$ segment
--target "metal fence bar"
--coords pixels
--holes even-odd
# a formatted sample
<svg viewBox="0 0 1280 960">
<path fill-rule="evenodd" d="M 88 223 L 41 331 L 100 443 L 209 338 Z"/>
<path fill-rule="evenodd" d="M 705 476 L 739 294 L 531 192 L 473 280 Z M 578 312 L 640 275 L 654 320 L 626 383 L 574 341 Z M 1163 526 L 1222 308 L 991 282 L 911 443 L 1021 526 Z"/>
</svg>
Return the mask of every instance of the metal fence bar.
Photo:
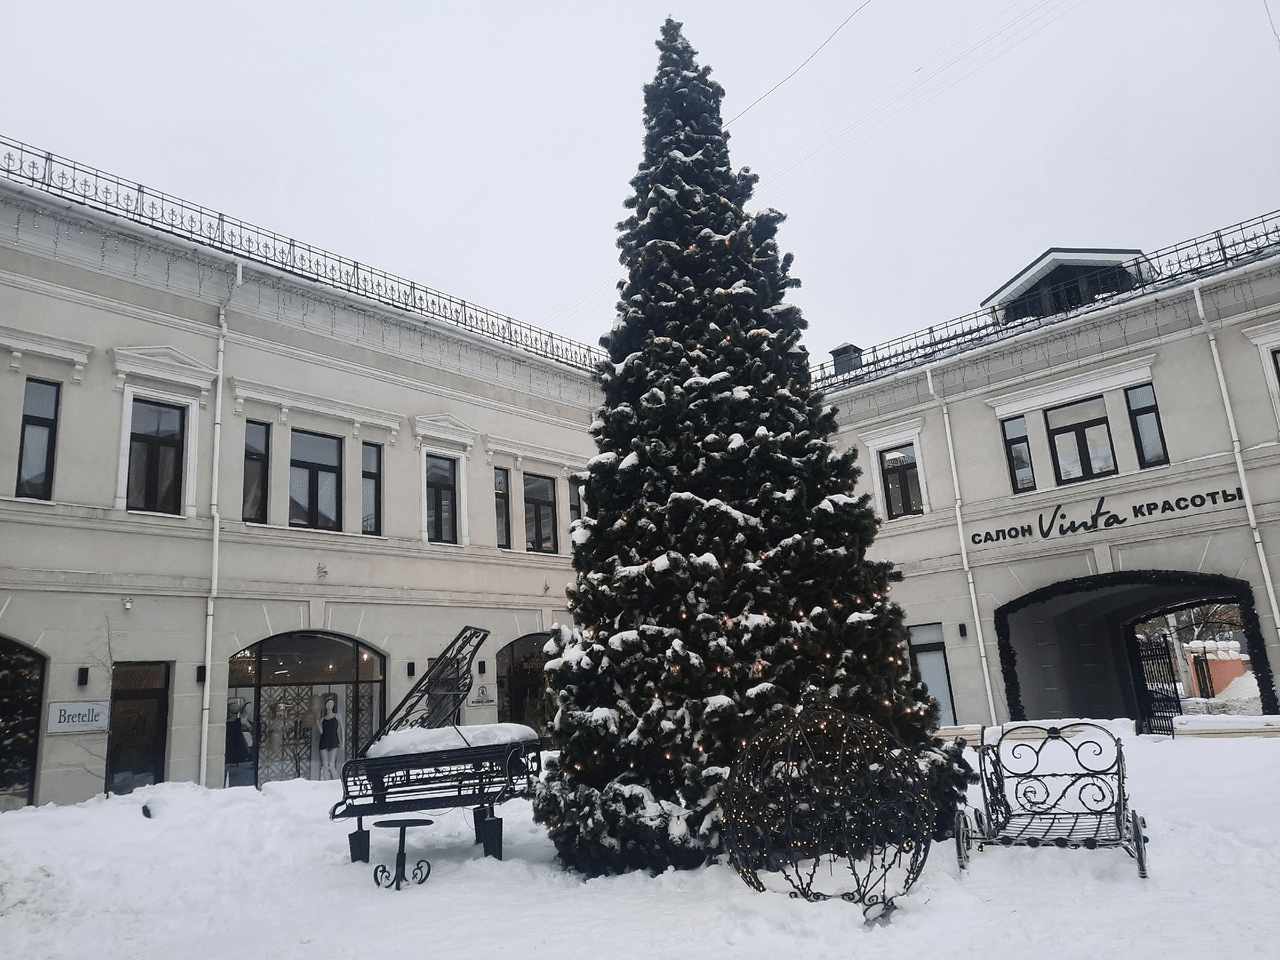
<svg viewBox="0 0 1280 960">
<path fill-rule="evenodd" d="M 861 366 L 837 372 L 833 361 L 817 365 L 812 370 L 815 385 L 828 391 L 883 376 L 897 370 L 921 366 L 931 360 L 976 346 L 985 341 L 1002 338 L 1057 322 L 1099 305 L 1229 268 L 1280 251 L 1280 210 L 1134 258 L 1119 265 L 1130 277 L 1125 290 L 1103 292 L 1091 299 L 1082 299 L 1077 291 L 1080 280 L 1108 278 L 1116 273 L 1116 266 L 1105 266 L 1094 274 L 1048 290 L 1048 300 L 1059 307 L 1055 312 L 1019 317 L 999 304 L 866 349 L 861 353 Z"/>
<path fill-rule="evenodd" d="M 369 266 L 90 167 L 0 135 L 0 176 L 75 202 L 264 265 L 464 329 L 517 348 L 582 370 L 591 370 L 606 357 L 603 350 L 542 329 Z"/>
<path fill-rule="evenodd" d="M 332 253 L 8 138 L 0 135 L 0 176 L 207 246 L 412 313 L 438 320 L 578 369 L 592 370 L 607 357 L 604 351 Z M 983 309 L 863 350 L 860 367 L 837 372 L 834 362 L 818 363 L 811 371 L 816 388 L 835 389 L 924 364 L 936 358 L 969 349 L 989 339 L 1001 338 L 1060 321 L 1100 302 L 1131 296 L 1209 272 L 1216 272 L 1280 249 L 1280 210 L 1140 256 L 1120 265 L 1133 279 L 1132 289 L 1081 302 L 1064 288 L 1050 292 L 1052 301 L 1069 306 L 1053 314 L 1011 318 L 1000 306 Z"/>
</svg>

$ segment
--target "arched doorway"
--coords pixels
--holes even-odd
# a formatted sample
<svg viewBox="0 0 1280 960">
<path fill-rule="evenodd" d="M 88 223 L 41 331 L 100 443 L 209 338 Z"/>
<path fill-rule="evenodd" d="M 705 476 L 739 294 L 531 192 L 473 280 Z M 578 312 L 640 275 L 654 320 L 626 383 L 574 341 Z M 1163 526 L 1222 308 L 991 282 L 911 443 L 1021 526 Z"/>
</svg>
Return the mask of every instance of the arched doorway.
<svg viewBox="0 0 1280 960">
<path fill-rule="evenodd" d="M 1177 669 L 1164 652 L 1148 649 L 1140 640 L 1134 626 L 1158 613 L 1210 600 L 1238 605 L 1242 636 L 1259 687 L 1261 708 L 1266 714 L 1280 711 L 1249 583 L 1224 576 L 1173 571 L 1131 571 L 1092 576 L 1050 585 L 998 608 L 994 617 L 1011 720 L 1075 717 L 1134 718 L 1144 732 L 1172 732 L 1171 716 L 1180 711 L 1170 700 L 1186 692 L 1168 671 Z"/>
<path fill-rule="evenodd" d="M 287 779 L 337 779 L 343 760 L 356 755 L 380 727 L 385 714 L 384 679 L 385 657 L 351 637 L 324 631 L 294 631 L 265 639 L 230 657 L 227 711 L 225 785 L 255 785 Z"/>
<path fill-rule="evenodd" d="M 545 697 L 546 681 L 544 670 L 547 655 L 542 651 L 551 635 L 546 632 L 537 632 L 520 637 L 500 649 L 496 657 L 498 685 L 498 722 L 520 723 L 531 727 L 541 735 L 545 735 L 548 719 Z"/>
<path fill-rule="evenodd" d="M 34 803 L 39 732 L 42 708 L 45 659 L 37 653 L 0 635 L 0 811 L 17 808 Z"/>
</svg>

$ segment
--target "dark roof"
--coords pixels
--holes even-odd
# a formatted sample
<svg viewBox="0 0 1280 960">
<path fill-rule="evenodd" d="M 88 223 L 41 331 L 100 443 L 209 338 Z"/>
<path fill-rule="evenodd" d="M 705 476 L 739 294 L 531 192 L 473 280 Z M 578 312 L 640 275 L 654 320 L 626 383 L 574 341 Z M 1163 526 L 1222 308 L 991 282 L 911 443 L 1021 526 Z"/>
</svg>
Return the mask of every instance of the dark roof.
<svg viewBox="0 0 1280 960">
<path fill-rule="evenodd" d="M 981 303 L 982 307 L 1014 299 L 1031 288 L 1059 266 L 1094 266 L 1100 268 L 1128 263 L 1144 256 L 1140 249 L 1051 247 L 1007 281 Z"/>
</svg>

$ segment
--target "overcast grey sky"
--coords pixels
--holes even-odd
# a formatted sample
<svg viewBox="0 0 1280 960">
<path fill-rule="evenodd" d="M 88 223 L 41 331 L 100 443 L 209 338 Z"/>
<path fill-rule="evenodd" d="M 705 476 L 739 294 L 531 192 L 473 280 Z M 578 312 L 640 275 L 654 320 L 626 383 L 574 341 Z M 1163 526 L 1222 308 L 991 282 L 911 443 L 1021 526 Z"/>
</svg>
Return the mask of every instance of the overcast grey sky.
<svg viewBox="0 0 1280 960">
<path fill-rule="evenodd" d="M 612 321 L 617 264 L 614 229 L 641 153 L 641 87 L 653 77 L 660 22 L 671 13 L 727 92 L 723 116 L 734 118 L 796 68 L 854 14 L 802 70 L 730 126 L 733 161 L 762 175 L 756 198 L 789 214 L 780 236 L 804 285 L 792 295 L 811 323 L 806 342 L 816 362 L 841 341 L 872 345 L 966 313 L 1048 246 L 1160 247 L 1280 208 L 1280 45 L 1267 14 L 1280 19 L 1280 0 L 874 0 L 763 2 L 752 0 L 405 2 L 115 0 L 110 3 L 6 4 L 1 133 L 593 344 Z"/>
</svg>

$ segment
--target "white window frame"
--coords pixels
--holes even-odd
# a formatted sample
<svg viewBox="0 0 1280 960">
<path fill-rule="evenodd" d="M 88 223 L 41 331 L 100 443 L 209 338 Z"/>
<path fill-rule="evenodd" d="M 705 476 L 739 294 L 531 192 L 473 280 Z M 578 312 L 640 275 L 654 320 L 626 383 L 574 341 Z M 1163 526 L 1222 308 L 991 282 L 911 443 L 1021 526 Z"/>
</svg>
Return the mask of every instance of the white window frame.
<svg viewBox="0 0 1280 960">
<path fill-rule="evenodd" d="M 1110 365 L 1102 369 L 1058 379 L 1045 384 L 986 399 L 986 403 L 993 409 L 1003 444 L 1003 421 L 1018 416 L 1025 416 L 1034 465 L 1036 449 L 1042 444 L 1054 471 L 1043 479 L 1047 486 L 1037 484 L 1040 491 L 1114 479 L 1142 469 L 1158 469 L 1161 465 L 1142 468 L 1124 389 L 1154 383 L 1151 369 L 1157 355 L 1152 353 Z M 1082 480 L 1058 481 L 1056 452 L 1049 440 L 1045 411 L 1101 395 L 1106 408 L 1108 431 L 1117 468 L 1115 472 Z M 1130 434 L 1128 446 L 1115 440 L 1116 423 L 1123 423 Z M 1131 450 L 1133 457 L 1132 467 L 1126 467 L 1122 461 L 1129 457 Z"/>
<path fill-rule="evenodd" d="M 414 433 L 419 446 L 420 502 L 420 535 L 423 543 L 444 548 L 470 547 L 469 524 L 469 463 L 473 446 L 479 434 L 474 428 L 454 416 L 446 414 L 442 415 L 415 417 Z M 455 478 L 456 489 L 457 543 L 430 540 L 428 520 L 427 469 L 426 459 L 428 455 L 454 460 L 457 466 Z"/>
<path fill-rule="evenodd" d="M 452 450 L 424 443 L 421 447 L 420 461 L 421 467 L 421 509 L 423 542 L 442 547 L 470 546 L 469 533 L 467 487 L 469 448 L 464 451 Z M 426 460 L 429 455 L 455 463 L 455 502 L 456 542 L 431 539 L 428 519 L 429 503 Z"/>
<path fill-rule="evenodd" d="M 1277 366 L 1272 354 L 1280 349 L 1280 319 L 1242 330 L 1243 335 L 1258 348 L 1265 375 L 1265 379 L 1278 427 L 1280 427 L 1280 376 L 1277 372 Z"/>
<path fill-rule="evenodd" d="M 489 435 L 484 438 L 488 463 L 492 465 L 495 454 L 510 458 L 513 468 L 510 475 L 511 536 L 512 548 L 528 556 L 562 557 L 567 555 L 567 548 L 572 542 L 569 532 L 569 485 L 573 474 L 583 472 L 585 467 L 580 454 L 512 439 Z M 556 537 L 557 551 L 553 553 L 521 550 L 515 545 L 525 543 L 526 518 L 524 507 L 524 477 L 526 470 L 526 461 L 530 461 L 528 472 L 538 476 L 549 477 L 555 481 Z M 520 507 L 518 517 L 515 511 L 516 504 Z"/>
<path fill-rule="evenodd" d="M 924 422 L 923 418 L 917 418 L 910 421 L 859 434 L 857 439 L 867 449 L 869 471 L 872 475 L 873 487 L 879 515 L 883 518 L 885 523 L 894 523 L 929 514 L 931 510 L 920 442 L 920 436 Z M 921 513 L 909 514 L 889 520 L 887 494 L 885 490 L 880 460 L 880 452 L 910 444 L 915 452 L 918 481 L 921 499 Z"/>
<path fill-rule="evenodd" d="M 196 517 L 197 442 L 199 431 L 199 399 L 126 383 L 123 388 L 124 403 L 122 413 L 115 509 L 147 515 Z M 157 513 L 150 511 L 132 510 L 127 507 L 129 456 L 131 444 L 133 404 L 135 399 L 158 402 L 184 408 L 183 469 L 182 487 L 183 491 L 183 512 L 179 514 Z"/>
<path fill-rule="evenodd" d="M 127 511 L 157 516 L 184 516 L 195 519 L 198 466 L 199 409 L 204 406 L 217 371 L 171 346 L 112 347 L 117 389 L 123 396 L 115 510 L 127 510 L 128 473 L 134 397 L 184 407 L 187 412 L 184 418 L 183 510 L 181 514 L 154 513 L 150 511 Z M 160 382 L 182 389 L 198 392 L 198 396 L 179 394 L 130 381 L 131 377 Z"/>
</svg>

